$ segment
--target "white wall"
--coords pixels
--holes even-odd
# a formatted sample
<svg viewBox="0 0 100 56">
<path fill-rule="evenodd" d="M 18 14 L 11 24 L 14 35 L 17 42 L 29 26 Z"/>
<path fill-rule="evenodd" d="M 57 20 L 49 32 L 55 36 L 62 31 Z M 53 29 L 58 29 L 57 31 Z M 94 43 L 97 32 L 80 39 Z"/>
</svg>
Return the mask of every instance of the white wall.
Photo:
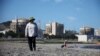
<svg viewBox="0 0 100 56">
<path fill-rule="evenodd" d="M 76 35 L 78 38 L 78 42 L 87 42 L 88 40 L 88 36 L 86 35 Z"/>
</svg>

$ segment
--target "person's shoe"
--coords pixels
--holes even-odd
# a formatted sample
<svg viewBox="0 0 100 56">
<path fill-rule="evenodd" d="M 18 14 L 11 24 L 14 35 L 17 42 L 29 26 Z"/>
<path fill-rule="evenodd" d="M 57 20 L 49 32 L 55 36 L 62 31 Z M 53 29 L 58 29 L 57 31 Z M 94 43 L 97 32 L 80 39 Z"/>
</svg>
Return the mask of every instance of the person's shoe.
<svg viewBox="0 0 100 56">
<path fill-rule="evenodd" d="M 34 51 L 36 51 L 36 48 L 34 48 Z"/>
</svg>

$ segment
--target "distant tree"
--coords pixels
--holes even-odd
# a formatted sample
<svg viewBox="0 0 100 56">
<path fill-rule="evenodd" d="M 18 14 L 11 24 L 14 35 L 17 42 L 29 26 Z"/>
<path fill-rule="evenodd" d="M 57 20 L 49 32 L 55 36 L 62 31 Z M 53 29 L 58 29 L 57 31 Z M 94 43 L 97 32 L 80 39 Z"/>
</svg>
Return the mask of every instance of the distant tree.
<svg viewBox="0 0 100 56">
<path fill-rule="evenodd" d="M 23 33 L 19 33 L 19 37 L 22 38 L 26 37 L 25 36 L 25 34 Z"/>
<path fill-rule="evenodd" d="M 77 32 L 72 30 L 68 30 L 70 31 L 65 31 L 64 37 L 62 38 L 67 39 L 75 39 L 78 38 L 74 35 L 78 33 Z"/>
<path fill-rule="evenodd" d="M 3 37 L 5 35 L 2 33 L 0 33 L 0 37 Z"/>
<path fill-rule="evenodd" d="M 52 35 L 44 34 L 44 38 L 51 39 L 76 39 L 78 38 L 74 35 L 78 33 L 77 32 L 72 30 L 68 30 L 70 31 L 64 31 L 66 32 L 62 35 Z"/>
<path fill-rule="evenodd" d="M 49 39 L 50 36 L 47 34 L 43 34 L 44 38 Z"/>
<path fill-rule="evenodd" d="M 51 35 L 50 34 L 49 39 L 53 39 L 57 36 L 54 35 Z"/>
<path fill-rule="evenodd" d="M 10 36 L 13 37 L 17 37 L 17 34 L 16 33 L 12 31 L 8 31 L 7 33 L 6 31 L 6 35 L 5 33 L 6 37 Z"/>
</svg>

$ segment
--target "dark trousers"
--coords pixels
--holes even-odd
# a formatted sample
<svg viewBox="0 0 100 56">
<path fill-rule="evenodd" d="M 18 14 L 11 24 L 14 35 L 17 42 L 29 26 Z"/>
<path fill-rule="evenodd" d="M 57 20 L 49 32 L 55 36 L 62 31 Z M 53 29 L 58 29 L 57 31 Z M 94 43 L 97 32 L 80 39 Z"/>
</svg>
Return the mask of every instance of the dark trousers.
<svg viewBox="0 0 100 56">
<path fill-rule="evenodd" d="M 30 51 L 33 51 L 33 47 L 35 51 L 36 49 L 36 37 L 28 37 L 28 42 Z"/>
</svg>

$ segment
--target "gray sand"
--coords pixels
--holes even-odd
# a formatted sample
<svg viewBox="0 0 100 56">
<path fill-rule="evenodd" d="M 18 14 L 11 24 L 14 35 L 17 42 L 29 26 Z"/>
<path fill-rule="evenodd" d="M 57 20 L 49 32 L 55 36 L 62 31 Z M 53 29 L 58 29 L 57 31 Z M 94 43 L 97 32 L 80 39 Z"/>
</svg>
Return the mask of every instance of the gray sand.
<svg viewBox="0 0 100 56">
<path fill-rule="evenodd" d="M 28 45 L 27 43 L 23 43 L 11 42 L 0 42 L 0 56 L 100 56 L 100 48 L 99 50 L 95 49 L 87 49 L 77 48 L 79 47 L 75 48 L 61 48 L 61 45 L 63 44 L 37 44 L 37 50 L 36 51 L 32 51 L 32 52 L 29 50 Z M 75 44 L 70 44 L 67 46 L 72 46 Z"/>
</svg>

